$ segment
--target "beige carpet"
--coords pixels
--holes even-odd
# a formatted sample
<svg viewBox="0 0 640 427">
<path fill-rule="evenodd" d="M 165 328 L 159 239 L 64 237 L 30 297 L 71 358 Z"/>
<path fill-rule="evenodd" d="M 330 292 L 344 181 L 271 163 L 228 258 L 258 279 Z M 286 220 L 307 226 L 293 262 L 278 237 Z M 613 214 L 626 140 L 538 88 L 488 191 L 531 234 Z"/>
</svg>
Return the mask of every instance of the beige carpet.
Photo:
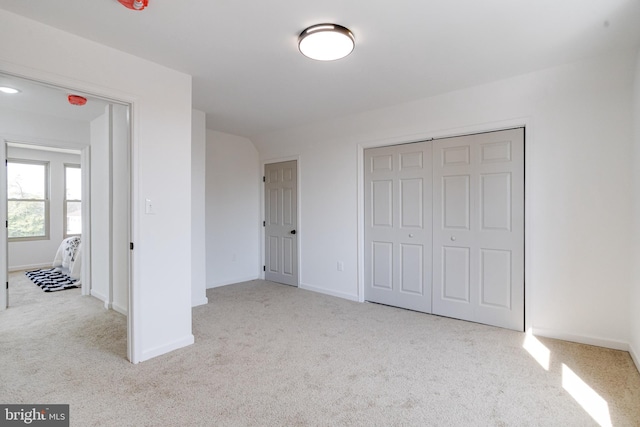
<svg viewBox="0 0 640 427">
<path fill-rule="evenodd" d="M 18 274 L 12 274 L 12 300 L 16 306 L 0 314 L 0 367 L 3 371 L 0 392 L 1 403 L 70 403 L 72 426 L 425 426 L 582 426 L 599 425 L 566 389 L 581 399 L 591 399 L 586 405 L 601 425 L 640 426 L 640 376 L 627 353 L 543 338 L 533 347 L 550 352 L 547 371 L 523 346 L 525 334 L 373 304 L 361 304 L 263 281 L 254 281 L 207 291 L 210 304 L 193 309 L 193 328 L 197 344 L 134 366 L 126 362 L 126 318 L 102 307 L 102 303 L 73 289 L 47 295 Z"/>
</svg>

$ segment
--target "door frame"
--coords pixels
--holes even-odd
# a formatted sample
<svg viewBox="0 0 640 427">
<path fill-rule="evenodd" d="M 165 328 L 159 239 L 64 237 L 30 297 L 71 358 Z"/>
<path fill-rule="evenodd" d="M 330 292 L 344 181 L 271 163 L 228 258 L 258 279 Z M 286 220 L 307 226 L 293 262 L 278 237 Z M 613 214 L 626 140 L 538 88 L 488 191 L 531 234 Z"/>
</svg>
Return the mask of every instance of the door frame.
<svg viewBox="0 0 640 427">
<path fill-rule="evenodd" d="M 73 79 L 66 78 L 44 70 L 38 70 L 0 61 L 0 73 L 10 76 L 32 81 L 38 84 L 50 86 L 71 93 L 81 93 L 92 97 L 99 98 L 113 104 L 125 105 L 129 107 L 127 149 L 129 161 L 128 167 L 129 177 L 129 189 L 128 200 L 129 204 L 128 227 L 128 237 L 130 242 L 134 242 L 137 236 L 138 222 L 137 208 L 133 201 L 137 199 L 138 155 L 137 125 L 139 105 L 135 96 L 97 85 Z M 128 272 L 129 282 L 127 288 L 128 297 L 127 318 L 127 359 L 134 364 L 140 362 L 137 350 L 141 337 L 139 332 L 141 323 L 137 308 L 139 304 L 137 283 L 135 279 L 138 270 L 135 256 L 131 249 L 129 255 Z M 0 234 L 0 247 L 6 248 L 8 243 L 6 231 Z M 90 152 L 86 151 L 81 157 L 90 161 Z M 86 265 L 83 260 L 82 268 Z M 2 215 L 6 218 L 6 211 Z"/>
<path fill-rule="evenodd" d="M 532 314 L 534 305 L 531 275 L 533 259 L 533 223 L 534 219 L 532 210 L 533 202 L 532 173 L 534 129 L 531 117 L 523 117 L 503 121 L 465 126 L 441 130 L 432 130 L 410 135 L 402 135 L 376 140 L 362 141 L 356 144 L 357 166 L 357 266 L 357 301 L 364 302 L 365 272 L 365 224 L 364 149 L 403 144 L 498 131 L 521 127 L 525 129 L 524 191 L 525 195 L 524 210 L 524 325 L 525 331 L 532 331 Z"/>
<path fill-rule="evenodd" d="M 302 247 L 301 249 L 302 234 L 298 231 L 302 229 L 301 220 L 301 173 L 301 156 L 289 156 L 285 157 L 263 159 L 261 162 L 260 176 L 259 180 L 260 184 L 260 209 L 261 215 L 259 227 L 260 238 L 259 265 L 259 278 L 265 280 L 265 272 L 262 267 L 266 265 L 266 237 L 264 223 L 266 221 L 265 190 L 265 186 L 263 180 L 265 168 L 266 164 L 271 164 L 292 161 L 296 161 L 297 183 L 296 182 L 297 202 L 297 228 L 297 258 L 296 256 L 298 278 L 297 276 L 298 288 L 305 288 L 301 281 L 302 273 Z"/>
</svg>

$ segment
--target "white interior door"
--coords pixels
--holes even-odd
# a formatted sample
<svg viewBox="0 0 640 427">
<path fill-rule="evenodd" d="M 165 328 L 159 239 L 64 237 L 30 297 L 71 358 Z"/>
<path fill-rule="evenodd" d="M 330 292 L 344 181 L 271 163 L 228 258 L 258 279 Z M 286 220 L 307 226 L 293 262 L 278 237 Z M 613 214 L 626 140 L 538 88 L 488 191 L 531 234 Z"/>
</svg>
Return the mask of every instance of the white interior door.
<svg viewBox="0 0 640 427">
<path fill-rule="evenodd" d="M 5 165 L 0 175 L 0 217 L 5 224 L 0 233 L 0 245 L 3 249 L 3 254 L 0 258 L 0 310 L 5 310 L 8 305 L 8 233 L 7 188 L 7 144 L 3 141 L 0 151 L 0 163 Z"/>
<path fill-rule="evenodd" d="M 432 263 L 431 208 L 431 144 L 427 142 L 369 149 L 365 153 L 365 300 L 431 313 L 431 267 Z"/>
<path fill-rule="evenodd" d="M 433 232 L 434 272 L 433 313 L 522 331 L 524 327 L 524 128 L 433 141 L 434 205 Z"/>
<path fill-rule="evenodd" d="M 297 217 L 297 161 L 290 161 L 265 165 L 265 279 L 267 280 L 298 287 L 298 276 L 297 253 L 298 242 Z"/>
</svg>

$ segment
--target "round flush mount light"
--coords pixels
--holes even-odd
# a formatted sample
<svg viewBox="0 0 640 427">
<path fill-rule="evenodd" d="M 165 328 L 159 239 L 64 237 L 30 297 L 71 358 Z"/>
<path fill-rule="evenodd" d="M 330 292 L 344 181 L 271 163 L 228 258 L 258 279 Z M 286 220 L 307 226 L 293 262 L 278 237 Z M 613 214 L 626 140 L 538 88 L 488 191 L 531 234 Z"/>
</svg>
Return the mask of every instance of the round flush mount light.
<svg viewBox="0 0 640 427">
<path fill-rule="evenodd" d="M 350 30 L 342 26 L 334 24 L 318 24 L 307 28 L 299 35 L 298 42 L 299 49 L 302 54 L 314 60 L 327 61 L 337 60 L 345 57 L 351 53 L 355 46 L 355 38 Z"/>
<path fill-rule="evenodd" d="M 20 92 L 20 90 L 10 87 L 4 86 L 0 86 L 0 92 L 7 94 L 15 94 Z"/>
</svg>

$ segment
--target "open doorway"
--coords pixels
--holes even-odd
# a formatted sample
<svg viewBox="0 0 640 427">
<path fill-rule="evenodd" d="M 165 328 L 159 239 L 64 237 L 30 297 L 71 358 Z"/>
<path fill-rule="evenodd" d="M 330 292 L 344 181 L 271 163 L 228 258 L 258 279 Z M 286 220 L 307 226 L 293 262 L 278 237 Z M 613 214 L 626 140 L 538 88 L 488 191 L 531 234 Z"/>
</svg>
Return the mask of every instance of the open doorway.
<svg viewBox="0 0 640 427">
<path fill-rule="evenodd" d="M 12 309 L 12 289 L 8 279 L 18 277 L 15 273 L 53 266 L 65 240 L 76 237 L 81 244 L 76 271 L 76 294 L 99 299 L 106 307 L 127 316 L 129 311 L 130 267 L 129 252 L 130 232 L 130 106 L 113 101 L 0 73 L 0 86 L 16 88 L 18 93 L 0 97 L 0 151 L 6 165 L 40 165 L 33 170 L 41 170 L 43 175 L 42 200 L 26 195 L 29 202 L 42 202 L 42 228 L 30 231 L 34 236 L 16 236 L 12 222 L 25 215 L 15 215 L 15 200 L 8 193 L 6 169 L 0 176 L 0 212 L 7 221 L 0 243 L 5 254 L 0 261 L 0 273 L 9 286 L 6 292 L 1 292 L 0 309 Z M 85 105 L 72 105 L 67 98 L 71 93 L 86 100 Z M 80 177 L 81 194 L 78 200 L 78 186 L 69 181 Z"/>
</svg>

